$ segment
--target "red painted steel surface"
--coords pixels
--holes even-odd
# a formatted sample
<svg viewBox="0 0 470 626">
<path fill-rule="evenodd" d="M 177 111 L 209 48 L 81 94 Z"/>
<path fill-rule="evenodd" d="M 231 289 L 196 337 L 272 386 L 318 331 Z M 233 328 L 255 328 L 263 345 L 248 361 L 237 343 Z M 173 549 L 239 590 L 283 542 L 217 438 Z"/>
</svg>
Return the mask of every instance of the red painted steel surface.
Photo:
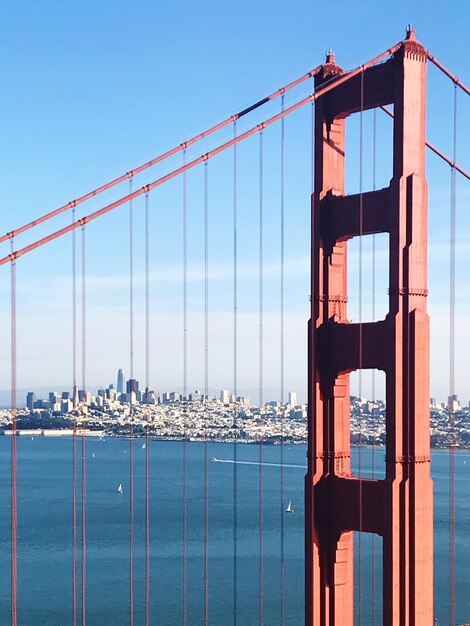
<svg viewBox="0 0 470 626">
<path fill-rule="evenodd" d="M 425 116 L 426 52 L 411 32 L 387 62 L 363 70 L 363 75 L 344 82 L 315 101 L 315 185 L 312 200 L 312 300 L 309 339 L 309 419 L 308 471 L 306 477 L 306 626 L 353 626 L 353 531 L 374 532 L 383 537 L 383 626 L 425 626 L 433 623 L 433 511 L 430 467 L 429 394 L 429 322 L 427 312 L 427 187 L 425 177 Z M 393 177 L 387 189 L 344 196 L 345 121 L 352 112 L 394 104 Z M 350 469 L 350 405 L 349 372 L 360 369 L 382 369 L 386 375 L 387 440 L 385 480 L 355 478 Z M 373 323 L 353 324 L 347 318 L 347 240 L 355 236 L 383 232 L 389 233 L 389 312 L 384 320 Z M 331 55 L 316 78 L 317 87 L 334 75 L 345 76 Z"/>
</svg>

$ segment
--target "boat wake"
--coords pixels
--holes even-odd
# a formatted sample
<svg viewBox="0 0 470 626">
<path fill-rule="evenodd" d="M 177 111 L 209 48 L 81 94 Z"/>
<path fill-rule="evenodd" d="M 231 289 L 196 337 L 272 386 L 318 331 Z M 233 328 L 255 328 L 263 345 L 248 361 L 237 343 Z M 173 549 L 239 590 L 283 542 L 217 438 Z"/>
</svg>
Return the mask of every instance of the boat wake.
<svg viewBox="0 0 470 626">
<path fill-rule="evenodd" d="M 262 463 L 254 461 L 245 461 L 230 459 L 221 459 L 214 457 L 211 460 L 212 462 L 234 464 L 249 465 L 259 466 L 259 465 L 271 467 L 281 467 L 288 468 L 307 469 L 306 465 L 283 463 L 285 464 L 277 463 L 264 462 Z"/>
</svg>

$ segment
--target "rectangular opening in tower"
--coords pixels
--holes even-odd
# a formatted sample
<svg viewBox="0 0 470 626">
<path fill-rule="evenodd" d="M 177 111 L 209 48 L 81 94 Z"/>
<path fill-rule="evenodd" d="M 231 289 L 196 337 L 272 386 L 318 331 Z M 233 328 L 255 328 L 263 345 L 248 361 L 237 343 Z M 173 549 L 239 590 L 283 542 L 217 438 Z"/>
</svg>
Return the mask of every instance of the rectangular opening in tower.
<svg viewBox="0 0 470 626">
<path fill-rule="evenodd" d="M 348 274 L 347 278 L 348 290 L 348 317 L 350 321 L 356 323 L 373 322 L 384 319 L 389 310 L 388 290 L 389 286 L 389 233 L 378 233 L 373 235 L 365 235 L 361 237 L 354 237 L 348 241 L 348 262 L 347 266 Z"/>
<path fill-rule="evenodd" d="M 383 624 L 383 542 L 382 537 L 374 533 L 354 532 L 354 625 L 372 625 L 379 626 Z"/>
<path fill-rule="evenodd" d="M 345 194 L 354 194 L 388 187 L 392 178 L 393 164 L 393 121 L 381 108 L 375 108 L 363 112 L 355 113 L 347 117 L 346 122 L 345 147 Z M 393 104 L 387 108 L 393 113 Z"/>
<path fill-rule="evenodd" d="M 385 448 L 386 426 L 385 385 L 385 372 L 373 369 L 364 369 L 351 372 L 350 377 L 350 406 L 351 470 L 355 477 L 381 479 L 385 479 Z"/>
</svg>

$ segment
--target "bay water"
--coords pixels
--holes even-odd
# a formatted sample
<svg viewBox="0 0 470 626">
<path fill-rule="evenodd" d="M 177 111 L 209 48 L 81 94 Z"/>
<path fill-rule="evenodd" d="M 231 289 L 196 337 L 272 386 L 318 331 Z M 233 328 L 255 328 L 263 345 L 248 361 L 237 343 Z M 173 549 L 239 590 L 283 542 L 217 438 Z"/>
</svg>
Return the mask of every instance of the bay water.
<svg viewBox="0 0 470 626">
<path fill-rule="evenodd" d="M 209 623 L 218 626 L 233 624 L 235 611 L 239 626 L 259 625 L 260 570 L 259 547 L 260 482 L 259 445 L 188 442 L 150 441 L 151 564 L 151 624 L 183 625 L 183 451 L 187 452 L 187 612 L 189 625 L 204 625 L 205 467 L 206 454 L 208 459 L 209 522 Z M 18 437 L 18 624 L 22 626 L 64 626 L 72 623 L 72 440 L 68 438 L 30 437 Z M 129 624 L 129 440 L 117 438 L 86 438 L 86 609 L 88 626 Z M 263 535 L 263 621 L 266 626 L 280 624 L 281 588 L 281 516 L 284 529 L 284 624 L 294 626 L 304 623 L 304 498 L 303 494 L 306 459 L 306 446 L 284 445 L 284 498 L 281 503 L 281 446 L 262 446 Z M 435 613 L 440 625 L 449 624 L 449 453 L 434 451 L 432 460 L 435 512 Z M 456 623 L 470 622 L 470 452 L 455 452 L 456 526 Z M 140 439 L 133 441 L 135 461 L 134 624 L 145 624 L 145 452 Z M 356 624 L 361 610 L 363 626 L 372 625 L 375 606 L 375 624 L 381 624 L 381 538 L 355 534 L 356 552 L 362 551 L 362 603 L 356 590 Z M 10 624 L 10 438 L 0 436 L 0 625 Z M 360 454 L 364 475 L 370 475 L 372 453 L 371 449 L 353 450 L 353 463 L 357 466 Z M 80 566 L 81 487 L 78 483 L 78 562 Z M 376 548 L 375 567 L 376 600 L 372 600 L 372 542 Z M 78 617 L 81 624 L 81 569 L 77 569 Z M 384 449 L 375 450 L 379 473 L 384 464 Z M 81 441 L 77 440 L 78 475 L 80 479 Z M 290 499 L 295 513 L 284 512 Z M 233 508 L 236 479 L 236 513 Z M 116 492 L 122 482 L 124 494 Z M 240 464 L 231 463 L 235 455 Z M 236 515 L 236 547 L 234 524 Z"/>
</svg>

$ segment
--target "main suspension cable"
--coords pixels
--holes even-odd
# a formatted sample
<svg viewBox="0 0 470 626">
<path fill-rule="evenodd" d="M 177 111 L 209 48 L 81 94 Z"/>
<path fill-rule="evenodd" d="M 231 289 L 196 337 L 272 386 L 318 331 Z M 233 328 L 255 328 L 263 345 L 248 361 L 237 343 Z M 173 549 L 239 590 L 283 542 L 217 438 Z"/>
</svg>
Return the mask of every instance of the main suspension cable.
<svg viewBox="0 0 470 626">
<path fill-rule="evenodd" d="M 175 155 L 179 152 L 184 151 L 190 146 L 211 135 L 229 125 L 240 118 L 297 86 L 315 75 L 319 70 L 319 66 L 295 80 L 239 112 L 232 115 L 221 122 L 187 140 L 167 151 L 155 157 L 149 161 L 127 172 L 89 192 L 50 212 L 0 237 L 0 243 L 12 238 L 64 212 L 69 210 L 90 199 L 95 197 L 104 192 L 123 182 L 128 178 L 132 177 L 161 162 Z"/>
<path fill-rule="evenodd" d="M 449 78 L 451 79 L 454 84 L 455 88 L 459 87 L 462 91 L 468 95 L 470 95 L 470 89 L 459 79 L 454 75 L 443 65 L 428 51 L 426 51 L 427 58 L 442 72 Z"/>
<path fill-rule="evenodd" d="M 0 266 L 13 260 L 67 233 L 76 228 L 92 221 L 118 207 L 166 182 L 203 163 L 229 148 L 268 127 L 276 122 L 329 92 L 363 72 L 366 68 L 375 64 L 398 50 L 400 43 L 381 54 L 347 74 L 342 75 L 325 84 L 315 92 L 286 108 L 281 112 L 267 119 L 239 135 L 181 166 L 135 191 L 78 220 L 75 225 L 66 226 L 18 250 L 12 252 L 8 255 L 0 259 Z M 12 237 L 11 233 L 6 237 Z"/>
</svg>

